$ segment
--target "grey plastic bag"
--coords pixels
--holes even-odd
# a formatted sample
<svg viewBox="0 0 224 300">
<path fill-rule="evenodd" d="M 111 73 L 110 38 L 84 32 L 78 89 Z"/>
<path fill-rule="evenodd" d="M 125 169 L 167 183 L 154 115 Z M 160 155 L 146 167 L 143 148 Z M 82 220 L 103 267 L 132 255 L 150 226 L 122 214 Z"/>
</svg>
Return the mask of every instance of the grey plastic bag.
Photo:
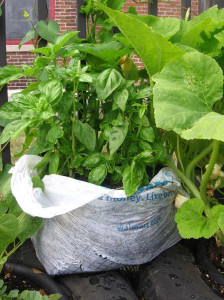
<svg viewBox="0 0 224 300">
<path fill-rule="evenodd" d="M 33 197 L 28 209 L 30 214 L 39 216 L 44 215 L 44 225 L 32 239 L 38 258 L 45 268 L 48 274 L 53 275 L 87 272 L 105 271 L 131 265 L 143 264 L 153 259 L 166 249 L 181 240 L 174 220 L 176 209 L 173 202 L 177 192 L 184 194 L 179 179 L 170 168 L 163 168 L 153 179 L 148 186 L 141 188 L 132 196 L 127 198 L 123 190 L 114 190 L 96 186 L 89 183 L 84 183 L 74 179 L 56 175 L 45 176 L 43 180 L 45 184 L 45 191 L 42 196 L 42 191 L 34 189 Z M 20 198 L 17 192 L 23 193 L 17 185 L 21 186 L 23 181 L 21 172 L 25 172 L 24 178 L 35 175 L 32 168 L 35 164 L 34 157 L 24 159 L 23 163 L 17 165 L 13 171 L 12 184 L 12 190 L 16 198 Z M 71 193 L 70 197 L 66 196 L 56 200 L 54 205 L 52 194 L 55 195 L 55 189 L 60 189 L 62 194 Z M 68 180 L 68 186 L 73 184 L 70 190 L 63 187 L 63 183 Z M 94 197 L 90 197 L 92 188 Z M 77 190 L 79 186 L 83 186 L 81 190 Z M 56 185 L 53 179 L 58 180 Z M 89 196 L 87 201 L 85 195 Z M 55 216 L 52 217 L 52 210 Z M 18 171 L 20 175 L 17 179 Z M 78 198 L 76 199 L 76 189 Z"/>
</svg>

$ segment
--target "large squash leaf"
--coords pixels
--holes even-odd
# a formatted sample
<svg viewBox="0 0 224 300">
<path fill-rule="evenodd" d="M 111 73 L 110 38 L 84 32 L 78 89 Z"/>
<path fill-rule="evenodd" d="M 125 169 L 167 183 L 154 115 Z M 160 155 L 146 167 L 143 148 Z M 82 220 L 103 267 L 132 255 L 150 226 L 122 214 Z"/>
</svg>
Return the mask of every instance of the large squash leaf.
<svg viewBox="0 0 224 300">
<path fill-rule="evenodd" d="M 105 11 L 112 20 L 124 35 L 130 43 L 134 49 L 137 55 L 140 57 L 144 64 L 149 75 L 150 76 L 162 70 L 165 65 L 170 62 L 182 56 L 184 53 L 182 50 L 168 41 L 159 34 L 155 32 L 149 27 L 144 23 L 140 21 L 135 18 L 120 12 L 111 9 L 98 2 L 97 1 L 97 5 L 104 11 Z"/>
<path fill-rule="evenodd" d="M 190 139 L 213 139 L 221 141 L 224 141 L 224 129 L 223 131 L 224 125 L 224 116 L 214 112 L 211 112 L 197 121 L 193 127 L 187 130 L 185 130 L 181 133 L 182 137 L 189 140 Z"/>
<path fill-rule="evenodd" d="M 153 79 L 156 83 L 154 89 L 154 98 L 155 118 L 157 127 L 167 130 L 173 130 L 177 132 L 190 128 L 202 117 L 211 112 L 213 104 L 218 100 L 222 98 L 223 90 L 223 76 L 222 71 L 214 59 L 198 52 L 192 52 L 186 54 L 181 58 L 167 65 L 160 74 L 156 74 Z"/>
<path fill-rule="evenodd" d="M 175 33 L 177 33 L 180 27 L 180 20 L 176 18 L 164 18 L 158 17 L 151 15 L 132 15 L 132 17 L 137 19 L 145 23 L 150 27 L 152 28 L 154 32 L 158 33 L 164 37 L 164 38 L 168 38 L 172 37 Z"/>
</svg>

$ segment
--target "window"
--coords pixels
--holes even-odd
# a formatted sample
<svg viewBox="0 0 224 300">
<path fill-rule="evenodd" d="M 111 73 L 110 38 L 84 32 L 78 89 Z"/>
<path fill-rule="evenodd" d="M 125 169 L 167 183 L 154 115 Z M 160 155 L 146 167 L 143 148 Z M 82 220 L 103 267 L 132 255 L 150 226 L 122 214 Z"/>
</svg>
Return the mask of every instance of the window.
<svg viewBox="0 0 224 300">
<path fill-rule="evenodd" d="M 11 0 L 9 1 L 5 1 L 6 23 L 6 32 L 7 44 L 19 44 L 21 40 L 25 35 L 32 27 L 28 20 L 24 16 L 24 8 L 28 12 L 33 23 L 36 24 L 38 20 L 38 2 L 40 1 L 34 0 Z M 54 0 L 44 0 L 46 1 L 41 1 L 45 7 L 45 11 L 48 12 L 49 18 L 52 18 L 52 13 L 51 9 Z M 47 19 L 47 13 L 46 14 Z"/>
</svg>

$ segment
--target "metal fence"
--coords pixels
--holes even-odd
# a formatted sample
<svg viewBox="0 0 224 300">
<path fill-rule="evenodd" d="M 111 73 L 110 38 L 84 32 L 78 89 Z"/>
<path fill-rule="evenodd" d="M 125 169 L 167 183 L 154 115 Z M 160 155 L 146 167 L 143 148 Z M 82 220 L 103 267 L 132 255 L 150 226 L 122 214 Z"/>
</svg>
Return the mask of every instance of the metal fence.
<svg viewBox="0 0 224 300">
<path fill-rule="evenodd" d="M 1 52 L 0 59 L 0 67 L 5 66 L 6 64 L 6 41 L 5 18 L 5 5 L 3 2 L 2 9 L 2 15 L 0 18 L 0 54 Z M 84 0 L 77 0 L 77 13 L 78 11 L 77 19 L 77 23 L 78 31 L 80 31 L 80 37 L 85 38 L 86 34 L 86 23 L 85 16 L 79 12 L 82 5 L 85 5 Z M 217 4 L 219 9 L 224 8 L 224 0 L 199 0 L 199 13 L 200 13 L 212 6 Z M 43 20 L 46 15 L 46 0 L 38 0 L 38 19 Z M 154 1 L 149 1 L 148 6 L 148 13 L 156 16 L 158 12 L 158 4 L 159 0 L 152 0 Z M 4 149 L 2 153 L 2 161 L 4 165 L 11 162 L 10 148 L 9 143 Z M 191 0 L 181 0 L 181 17 L 184 18 L 187 10 L 191 5 Z M 4 86 L 0 93 L 0 106 L 4 104 L 4 103 L 8 101 L 7 90 L 7 86 Z M 1 126 L 0 129 L 1 132 Z"/>
</svg>

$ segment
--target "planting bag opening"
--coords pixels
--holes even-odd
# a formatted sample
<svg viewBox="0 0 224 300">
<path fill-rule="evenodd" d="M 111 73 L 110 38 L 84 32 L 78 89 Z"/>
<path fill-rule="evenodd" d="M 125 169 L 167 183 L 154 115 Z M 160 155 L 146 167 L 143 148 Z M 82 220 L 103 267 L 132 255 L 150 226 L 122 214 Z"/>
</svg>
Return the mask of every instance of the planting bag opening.
<svg viewBox="0 0 224 300">
<path fill-rule="evenodd" d="M 39 188 L 33 188 L 32 179 L 36 174 L 34 167 L 42 158 L 34 155 L 26 155 L 19 160 L 11 171 L 12 175 L 11 186 L 12 192 L 23 211 L 33 216 L 38 216 L 44 218 L 44 224 L 32 239 L 38 258 L 45 268 L 48 274 L 53 275 L 87 272 L 105 271 L 131 265 L 143 264 L 158 256 L 161 252 L 175 244 L 181 239 L 174 220 L 176 209 L 173 202 L 177 193 L 187 194 L 182 189 L 180 180 L 170 168 L 163 168 L 152 180 L 149 185 L 139 189 L 133 196 L 127 197 L 124 191 L 105 188 L 63 176 L 55 175 L 49 175 L 42 178 L 45 186 L 44 192 Z"/>
</svg>

